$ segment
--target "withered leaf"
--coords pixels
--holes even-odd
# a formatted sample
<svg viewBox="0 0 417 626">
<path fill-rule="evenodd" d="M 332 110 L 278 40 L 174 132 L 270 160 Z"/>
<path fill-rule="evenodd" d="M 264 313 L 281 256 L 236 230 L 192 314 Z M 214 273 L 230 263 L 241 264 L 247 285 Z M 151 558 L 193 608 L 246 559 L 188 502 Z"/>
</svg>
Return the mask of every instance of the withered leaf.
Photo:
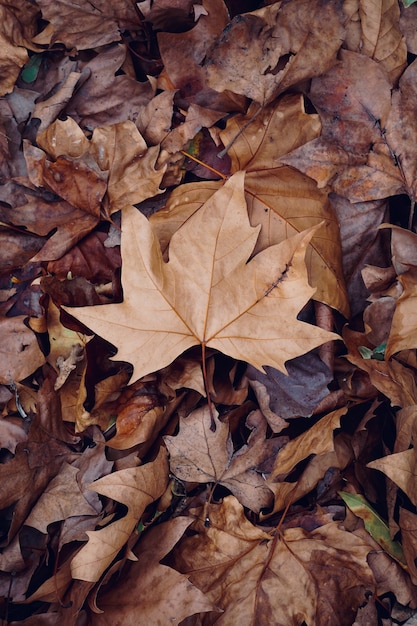
<svg viewBox="0 0 417 626">
<path fill-rule="evenodd" d="M 260 466 L 271 453 L 270 447 L 266 438 L 266 420 L 252 426 L 253 432 L 247 444 L 234 453 L 228 422 L 221 421 L 214 415 L 216 427 L 215 431 L 211 430 L 211 415 L 206 406 L 180 419 L 180 431 L 176 437 L 166 436 L 164 439 L 170 454 L 170 469 L 179 479 L 191 482 L 215 482 L 227 487 L 243 505 L 256 512 L 262 508 L 270 506 L 272 499 L 272 494 L 261 474 Z"/>
<path fill-rule="evenodd" d="M 256 242 L 259 230 L 250 226 L 244 199 L 244 172 L 238 172 L 172 237 L 169 252 L 169 262 L 164 264 L 159 243 L 146 218 L 131 206 L 124 210 L 122 229 L 122 280 L 125 300 L 120 304 L 72 308 L 67 310 L 84 324 L 118 347 L 117 357 L 134 364 L 134 380 L 167 365 L 188 348 L 197 345 L 214 348 L 234 358 L 248 362 L 260 369 L 265 365 L 271 365 L 285 372 L 285 361 L 308 351 L 326 341 L 336 339 L 334 334 L 297 320 L 297 314 L 315 291 L 308 284 L 304 258 L 305 250 L 313 232 L 306 231 L 262 251 L 247 263 Z"/>
<path fill-rule="evenodd" d="M 71 564 L 71 570 L 73 578 L 94 582 L 98 580 L 128 540 L 146 507 L 162 495 L 166 488 L 168 480 L 168 471 L 166 450 L 161 448 L 159 455 L 154 461 L 139 467 L 134 467 L 118 471 L 103 477 L 91 484 L 89 488 L 100 494 L 111 498 L 128 506 L 128 511 L 126 515 L 101 529 L 94 531 L 87 531 L 89 541 L 75 556 Z"/>
<path fill-rule="evenodd" d="M 302 0 L 296 3 L 290 2 L 274 3 L 260 10 L 237 16 L 223 32 L 207 55 L 205 66 L 207 71 L 209 85 L 219 91 L 228 90 L 249 97 L 263 105 L 269 102 L 280 93 L 302 80 L 323 73 L 333 65 L 344 34 L 342 6 L 341 2 L 323 3 L 316 0 Z M 322 36 L 323 19 L 326 24 L 326 38 Z"/>
<path fill-rule="evenodd" d="M 97 604 L 101 613 L 90 613 L 90 626 L 114 626 L 117 622 L 126 626 L 147 626 L 151 624 L 173 623 L 178 622 L 193 614 L 216 610 L 216 606 L 197 588 L 190 583 L 187 576 L 159 562 L 173 547 L 181 537 L 191 523 L 191 519 L 184 517 L 177 517 L 165 523 L 150 529 L 139 544 L 137 551 L 139 560 L 131 565 L 117 586 L 103 587 L 98 599 Z"/>
<path fill-rule="evenodd" d="M 287 529 L 276 537 L 251 524 L 244 515 L 242 507 L 233 496 L 229 496 L 219 505 L 211 506 L 209 510 L 211 524 L 207 529 L 201 519 L 192 527 L 197 534 L 183 538 L 175 551 L 175 567 L 185 573 L 189 573 L 191 582 L 205 592 L 206 596 L 224 611 L 220 623 L 235 624 L 237 615 L 242 626 L 257 624 L 300 624 L 304 621 L 308 624 L 337 624 L 349 626 L 353 623 L 356 610 L 365 600 L 365 593 L 373 588 L 375 583 L 366 558 L 370 549 L 369 544 L 354 535 L 339 528 L 337 523 L 324 519 L 310 532 L 298 527 Z M 214 624 L 219 618 L 215 615 L 207 624 Z"/>
</svg>

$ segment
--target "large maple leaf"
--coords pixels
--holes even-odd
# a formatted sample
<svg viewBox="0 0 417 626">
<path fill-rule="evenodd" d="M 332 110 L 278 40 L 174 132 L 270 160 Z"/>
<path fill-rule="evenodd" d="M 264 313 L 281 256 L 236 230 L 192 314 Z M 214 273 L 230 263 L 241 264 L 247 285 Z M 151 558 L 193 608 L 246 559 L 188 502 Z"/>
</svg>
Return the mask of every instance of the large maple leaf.
<svg viewBox="0 0 417 626">
<path fill-rule="evenodd" d="M 262 370 L 262 365 L 270 365 L 285 372 L 284 362 L 338 336 L 296 319 L 298 313 L 315 292 L 308 282 L 304 258 L 306 248 L 315 229 L 310 229 L 264 250 L 247 262 L 255 246 L 260 227 L 250 227 L 244 194 L 244 172 L 238 172 L 201 207 L 172 237 L 169 248 L 169 261 L 164 263 L 159 242 L 147 219 L 132 206 L 123 210 L 122 249 L 122 279 L 124 298 L 122 303 L 67 309 L 70 313 L 88 327 L 118 347 L 118 358 L 134 364 L 134 380 L 169 364 L 186 349 L 196 345 L 214 348 L 236 359 L 248 362 Z"/>
</svg>

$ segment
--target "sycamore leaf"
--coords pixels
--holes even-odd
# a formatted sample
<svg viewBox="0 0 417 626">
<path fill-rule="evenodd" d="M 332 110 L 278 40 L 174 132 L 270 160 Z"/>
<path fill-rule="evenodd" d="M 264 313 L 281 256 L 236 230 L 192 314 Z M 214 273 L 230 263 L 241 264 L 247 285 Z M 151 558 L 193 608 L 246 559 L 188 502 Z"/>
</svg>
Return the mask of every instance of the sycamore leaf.
<svg viewBox="0 0 417 626">
<path fill-rule="evenodd" d="M 174 551 L 174 566 L 182 572 L 190 574 L 190 581 L 205 593 L 206 597 L 224 611 L 220 619 L 216 617 L 206 624 L 239 624 L 243 626 L 264 625 L 335 624 L 346 626 L 353 624 L 355 611 L 365 600 L 366 592 L 376 586 L 366 559 L 371 547 L 365 540 L 341 529 L 337 522 L 329 521 L 325 514 L 318 516 L 314 529 L 306 530 L 300 527 L 288 528 L 275 537 L 265 532 L 262 527 L 251 524 L 244 514 L 243 508 L 233 496 L 227 496 L 220 505 L 211 505 L 209 509 L 211 526 L 206 527 L 200 518 L 193 526 L 194 534 L 186 534 Z"/>
<path fill-rule="evenodd" d="M 215 412 L 214 417 L 216 429 L 211 431 L 211 418 L 209 408 L 205 406 L 190 414 L 187 418 L 180 418 L 180 430 L 177 436 L 166 436 L 164 439 L 170 454 L 170 467 L 172 472 L 179 479 L 192 482 L 216 482 L 228 488 L 243 505 L 258 513 L 263 508 L 271 505 L 272 494 L 258 468 L 272 452 L 265 437 L 266 433 L 266 421 L 250 422 L 248 417 L 247 427 L 254 429 L 247 444 L 234 453 L 229 424 L 219 420 Z"/>
<path fill-rule="evenodd" d="M 118 347 L 118 358 L 134 364 L 133 381 L 170 363 L 185 350 L 195 345 L 214 348 L 236 359 L 246 361 L 262 370 L 262 365 L 270 365 L 285 372 L 285 361 L 307 352 L 324 342 L 335 339 L 336 335 L 297 320 L 298 313 L 315 292 L 308 284 L 304 255 L 314 229 L 308 230 L 264 250 L 247 262 L 256 243 L 259 227 L 250 227 L 244 196 L 244 172 L 238 172 L 195 213 L 172 237 L 169 250 L 169 263 L 164 263 L 159 243 L 147 219 L 133 207 L 127 207 L 123 213 L 122 238 L 122 280 L 124 299 L 123 303 L 66 309 L 78 320 Z"/>
<path fill-rule="evenodd" d="M 349 317 L 349 309 L 343 272 L 338 221 L 329 201 L 327 191 L 318 189 L 313 181 L 293 168 L 280 163 L 278 159 L 320 136 L 321 124 L 317 114 L 306 114 L 303 98 L 298 95 L 287 95 L 261 110 L 253 104 L 245 115 L 239 114 L 230 118 L 220 136 L 224 144 L 228 146 L 232 174 L 245 169 L 245 195 L 251 225 L 262 225 L 253 255 L 262 250 L 306 229 L 321 224 L 311 240 L 306 259 L 310 285 L 316 288 L 314 299 L 325 303 Z M 186 221 L 221 184 L 217 181 L 207 182 L 202 190 L 201 184 L 190 183 L 181 185 L 174 190 L 164 208 L 153 215 L 150 220 L 164 249 L 173 233 Z"/>
</svg>

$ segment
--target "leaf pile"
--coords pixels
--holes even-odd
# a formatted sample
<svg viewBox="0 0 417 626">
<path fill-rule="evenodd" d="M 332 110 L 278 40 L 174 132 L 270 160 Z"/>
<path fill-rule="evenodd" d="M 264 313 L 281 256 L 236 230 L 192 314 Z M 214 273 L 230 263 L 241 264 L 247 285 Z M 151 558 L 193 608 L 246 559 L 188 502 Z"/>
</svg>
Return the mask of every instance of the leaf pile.
<svg viewBox="0 0 417 626">
<path fill-rule="evenodd" d="M 0 2 L 0 331 L 0 477 L 0 616 L 3 624 L 90 626 L 169 624 L 196 625 L 295 625 L 405 623 L 417 610 L 417 456 L 413 450 L 417 400 L 417 245 L 415 205 L 417 190 L 417 5 L 389 0 L 178 1 L 172 0 L 63 3 L 48 0 Z"/>
</svg>

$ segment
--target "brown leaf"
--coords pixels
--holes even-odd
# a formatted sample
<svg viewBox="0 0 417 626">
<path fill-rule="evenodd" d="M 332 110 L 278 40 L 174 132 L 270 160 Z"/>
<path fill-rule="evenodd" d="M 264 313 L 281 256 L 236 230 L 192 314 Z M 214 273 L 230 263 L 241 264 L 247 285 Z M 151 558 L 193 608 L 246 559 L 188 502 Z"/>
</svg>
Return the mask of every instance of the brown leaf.
<svg viewBox="0 0 417 626">
<path fill-rule="evenodd" d="M 372 179 L 373 170 L 367 166 L 369 150 L 371 157 L 377 147 L 382 143 L 381 130 L 386 128 L 391 103 L 390 99 L 391 85 L 382 67 L 364 55 L 342 50 L 340 54 L 340 61 L 324 75 L 313 80 L 309 96 L 320 115 L 323 125 L 322 136 L 297 149 L 293 153 L 281 157 L 280 161 L 297 168 L 316 180 L 320 188 L 331 182 L 335 192 L 354 201 L 364 201 L 387 197 L 387 184 L 395 194 L 394 185 L 400 190 L 401 184 L 395 167 L 389 168 L 389 154 L 387 158 L 387 170 L 384 174 L 385 179 L 388 173 L 391 178 L 387 181 L 380 175 L 376 181 Z M 365 168 L 359 180 L 358 175 L 361 171 L 361 165 Z M 370 182 L 366 177 L 367 172 Z"/>
<path fill-rule="evenodd" d="M 55 162 L 48 161 L 44 152 L 26 142 L 25 153 L 30 180 L 37 187 L 47 187 L 73 206 L 97 218 L 100 214 L 100 204 L 106 190 L 106 175 L 93 163 L 85 163 L 81 160 L 70 159 L 63 156 L 58 157 Z"/>
<path fill-rule="evenodd" d="M 404 291 L 395 302 L 395 309 L 386 350 L 386 358 L 388 359 L 394 354 L 402 350 L 412 349 L 417 347 L 417 332 L 415 324 L 415 299 L 417 295 L 417 272 L 411 270 L 397 277 Z"/>
<path fill-rule="evenodd" d="M 246 171 L 245 188 L 251 225 L 261 224 L 262 228 L 255 252 L 282 241 L 291 235 L 323 222 L 323 226 L 314 234 L 306 259 L 310 283 L 317 289 L 314 298 L 341 311 L 346 316 L 350 315 L 345 289 L 340 250 L 339 227 L 326 193 L 315 189 L 310 179 L 295 172 L 293 168 L 281 166 L 280 157 L 309 142 L 320 133 L 320 125 L 317 115 L 306 115 L 303 99 L 299 96 L 284 96 L 278 103 L 263 110 L 251 121 L 252 113 L 250 108 L 246 116 L 234 116 L 220 135 L 225 145 L 232 143 L 228 153 L 232 161 L 232 172 L 242 169 Z M 276 137 L 281 138 L 277 144 Z"/>
<path fill-rule="evenodd" d="M 243 110 L 245 103 L 245 99 L 228 93 L 220 94 L 214 89 L 207 85 L 205 73 L 201 65 L 215 36 L 219 35 L 227 24 L 228 18 L 227 8 L 222 0 L 205 0 L 202 6 L 206 8 L 207 14 L 200 17 L 196 25 L 185 33 L 176 33 L 166 32 L 158 33 L 158 45 L 164 66 L 164 70 L 169 78 L 170 86 L 180 90 L 180 96 L 189 103 L 194 103 L 218 111 L 228 111 Z"/>
<path fill-rule="evenodd" d="M 51 480 L 58 474 L 63 463 L 71 458 L 71 454 L 66 445 L 55 440 L 50 435 L 41 425 L 42 415 L 32 422 L 27 441 L 17 445 L 15 457 L 7 463 L 0 465 L 0 498 L 3 508 L 12 507 L 14 513 L 5 534 L 9 536 L 10 541 L 23 523 L 36 501 L 46 488 Z"/>
<path fill-rule="evenodd" d="M 153 95 L 153 91 L 149 82 L 141 83 L 130 76 L 119 72 L 127 56 L 127 49 L 125 45 L 117 44 L 107 47 L 93 58 L 78 62 L 79 69 L 86 72 L 89 77 L 77 91 L 66 108 L 66 113 L 72 117 L 81 127 L 91 129 L 100 126 L 135 120 L 140 107 L 146 105 Z"/>
<path fill-rule="evenodd" d="M 32 37 L 36 34 L 35 17 L 39 9 L 28 0 L 19 0 L 8 3 L 3 3 L 0 7 L 0 47 L 1 51 L 0 58 L 0 68 L 2 79 L 0 90 L 0 97 L 11 92 L 21 68 L 29 59 L 26 48 L 36 49 L 31 42 Z"/>
<path fill-rule="evenodd" d="M 387 200 L 382 200 L 354 203 L 343 197 L 332 193 L 329 197 L 332 206 L 335 211 L 340 228 L 340 236 L 342 251 L 343 270 L 346 281 L 346 286 L 349 297 L 350 308 L 352 317 L 364 310 L 369 296 L 369 289 L 365 287 L 362 271 L 368 265 L 380 263 L 383 258 L 387 266 L 389 261 L 383 239 L 378 231 L 378 226 L 385 220 L 389 208 Z"/>
<path fill-rule="evenodd" d="M 146 387 L 142 392 L 140 383 L 139 383 L 128 388 L 125 394 L 123 394 L 119 401 L 116 422 L 116 427 L 117 431 L 114 437 L 108 440 L 107 445 L 116 449 L 127 449 L 142 443 L 154 441 L 157 434 L 162 428 L 167 420 L 164 418 L 165 408 L 161 396 L 156 393 L 146 393 Z"/>
<path fill-rule="evenodd" d="M 73 578 L 92 582 L 96 582 L 111 563 L 128 540 L 148 504 L 159 498 L 164 492 L 168 483 L 168 472 L 166 452 L 162 447 L 156 460 L 139 467 L 118 471 L 95 481 L 89 488 L 100 494 L 125 504 L 128 508 L 127 514 L 122 518 L 112 522 L 100 530 L 86 532 L 90 540 L 77 554 L 72 561 L 71 570 Z"/>
<path fill-rule="evenodd" d="M 266 431 L 266 422 L 261 419 L 260 412 L 257 421 L 253 415 L 247 422 L 247 427 L 253 429 L 247 445 L 234 452 L 228 423 L 221 422 L 214 413 L 216 429 L 212 431 L 210 410 L 206 406 L 193 412 L 185 418 L 180 418 L 180 431 L 176 437 L 168 436 L 164 437 L 170 456 L 170 469 L 177 478 L 190 482 L 212 482 L 221 484 L 229 489 L 243 505 L 256 512 L 270 505 L 272 495 L 261 474 L 260 466 L 270 454 L 268 443 L 265 439 Z"/>
<path fill-rule="evenodd" d="M 82 0 L 76 4 L 70 3 L 65 0 L 54 2 L 47 0 L 40 0 L 38 4 L 42 11 L 43 18 L 51 22 L 53 26 L 53 33 L 51 43 L 62 42 L 70 49 L 74 48 L 81 50 L 105 45 L 121 39 L 120 30 L 131 28 L 135 31 L 138 27 L 138 17 L 132 5 L 122 1 L 116 1 L 110 5 L 104 0 L 98 0 L 93 6 L 87 1 Z"/>
<path fill-rule="evenodd" d="M 123 572 L 123 576 L 119 584 L 103 588 L 97 600 L 98 609 L 103 613 L 90 613 L 90 626 L 147 626 L 151 624 L 179 622 L 188 616 L 209 611 L 216 611 L 215 605 L 198 589 L 189 582 L 187 577 L 171 568 L 158 563 L 176 544 L 191 523 L 190 518 L 178 517 L 147 531 L 135 551 L 139 559 L 137 563 L 130 564 L 129 569 Z"/>
<path fill-rule="evenodd" d="M 308 624 L 337 624 L 349 626 L 353 623 L 356 610 L 365 600 L 365 591 L 373 589 L 375 582 L 366 560 L 369 548 L 366 542 L 340 529 L 336 523 L 323 520 L 322 525 L 309 532 L 299 528 L 290 528 L 275 536 L 253 525 L 245 518 L 242 507 L 233 496 L 229 496 L 219 505 L 210 507 L 210 525 L 207 529 L 201 519 L 194 526 L 195 535 L 184 538 L 175 550 L 175 565 L 179 570 L 190 574 L 190 580 L 205 593 L 207 597 L 224 611 L 221 617 L 211 614 L 203 622 L 209 625 L 217 623 L 234 624 L 238 615 L 241 626 L 256 624 L 300 624 L 303 620 Z"/>
<path fill-rule="evenodd" d="M 266 375 L 249 366 L 246 372 L 250 382 L 256 381 L 265 387 L 269 396 L 269 405 L 271 410 L 282 418 L 289 419 L 296 417 L 310 417 L 317 406 L 329 393 L 328 386 L 332 379 L 330 372 L 317 355 L 312 352 L 287 363 L 288 377 L 271 367 L 266 367 Z"/>
<path fill-rule="evenodd" d="M 243 172 L 232 177 L 176 234 L 171 241 L 168 264 L 163 262 L 159 244 L 147 220 L 133 207 L 125 210 L 122 228 L 122 245 L 124 302 L 103 307 L 75 308 L 68 312 L 119 347 L 118 358 L 134 364 L 134 380 L 167 365 L 188 348 L 197 345 L 214 348 L 234 358 L 252 363 L 260 370 L 266 363 L 284 371 L 284 362 L 336 336 L 295 319 L 299 311 L 314 291 L 308 286 L 303 256 L 311 233 L 302 233 L 277 245 L 267 248 L 247 263 L 257 237 L 258 229 L 250 227 L 243 197 Z M 280 321 L 285 319 L 285 339 Z M 204 242 L 197 236 L 204 229 Z M 253 285 L 253 291 L 246 288 L 248 284 Z M 163 353 L 158 348 L 163 345 Z"/>
<path fill-rule="evenodd" d="M 367 347 L 368 341 L 365 334 L 353 331 L 345 327 L 343 334 L 344 340 L 349 352 L 346 358 L 356 366 L 368 374 L 371 382 L 376 389 L 390 398 L 392 406 L 402 407 L 416 404 L 417 396 L 417 388 L 414 375 L 410 370 L 397 361 L 392 359 L 389 361 L 379 361 L 375 359 L 364 359 L 359 352 L 358 346 L 363 346 Z"/>
<path fill-rule="evenodd" d="M 77 482 L 77 477 L 79 470 L 71 465 L 65 464 L 61 468 L 59 473 L 48 485 L 25 521 L 26 525 L 33 527 L 46 534 L 48 525 L 56 521 L 64 520 L 72 516 L 76 516 L 87 515 L 97 517 L 97 512 L 87 501 L 84 497 Z"/>
<path fill-rule="evenodd" d="M 205 64 L 209 85 L 218 91 L 228 90 L 248 97 L 263 105 L 272 101 L 276 96 L 295 84 L 305 79 L 322 74 L 334 64 L 344 34 L 342 6 L 341 2 L 323 3 L 316 1 L 302 0 L 295 4 L 291 2 L 276 3 L 254 12 L 238 15 L 224 31 L 207 54 Z M 326 38 L 322 37 L 322 22 L 326 22 Z"/>
</svg>

